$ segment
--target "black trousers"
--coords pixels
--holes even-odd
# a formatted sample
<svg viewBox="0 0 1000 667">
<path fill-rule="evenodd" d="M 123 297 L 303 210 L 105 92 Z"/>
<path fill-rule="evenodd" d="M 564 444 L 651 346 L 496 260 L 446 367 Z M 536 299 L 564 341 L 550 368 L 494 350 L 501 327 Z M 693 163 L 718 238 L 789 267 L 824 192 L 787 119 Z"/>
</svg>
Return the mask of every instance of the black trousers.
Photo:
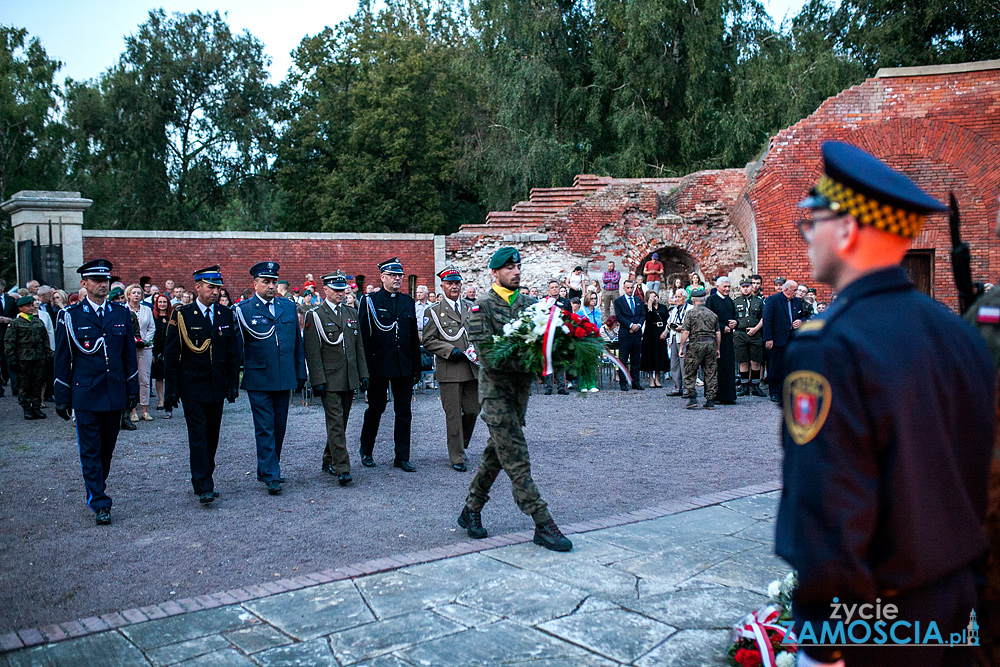
<svg viewBox="0 0 1000 667">
<path fill-rule="evenodd" d="M 398 378 L 371 377 L 368 390 L 368 406 L 365 413 L 361 435 L 361 456 L 372 456 L 373 450 L 381 419 L 388 401 L 388 390 L 391 385 L 395 415 L 394 432 L 395 461 L 409 461 L 412 414 L 411 407 L 413 379 L 410 375 Z"/>
<path fill-rule="evenodd" d="M 632 379 L 634 385 L 639 383 L 640 359 L 642 345 L 640 336 L 630 336 L 627 338 L 619 338 L 619 358 L 623 365 L 626 365 L 629 369 Z M 622 376 L 620 384 L 625 385 L 625 380 Z"/>
<path fill-rule="evenodd" d="M 774 395 L 781 396 L 783 383 L 785 377 L 783 359 L 785 351 L 785 346 L 779 346 L 775 345 L 769 350 L 767 350 L 768 364 L 769 362 L 767 380 L 769 388 L 769 394 Z"/>
<path fill-rule="evenodd" d="M 120 430 L 121 414 L 119 410 L 97 412 L 75 409 L 75 416 L 82 471 L 87 493 L 87 502 L 93 511 L 112 508 L 112 500 L 106 493 L 106 481 L 109 476 L 112 456 Z"/>
<path fill-rule="evenodd" d="M 213 474 L 215 467 L 215 458 L 219 442 L 224 402 L 204 402 L 182 399 L 188 434 L 190 455 L 191 477 L 194 493 L 201 494 L 214 490 Z"/>
</svg>

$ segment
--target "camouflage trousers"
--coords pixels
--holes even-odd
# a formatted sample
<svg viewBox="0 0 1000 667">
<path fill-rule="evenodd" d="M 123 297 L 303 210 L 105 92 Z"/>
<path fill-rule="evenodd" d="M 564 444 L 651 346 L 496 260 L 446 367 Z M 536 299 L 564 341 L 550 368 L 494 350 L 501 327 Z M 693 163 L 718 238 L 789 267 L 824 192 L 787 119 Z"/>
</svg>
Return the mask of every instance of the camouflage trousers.
<svg viewBox="0 0 1000 667">
<path fill-rule="evenodd" d="M 513 496 L 519 509 L 538 523 L 551 519 L 547 506 L 531 476 L 528 448 L 523 429 L 530 388 L 534 376 L 528 376 L 522 386 L 515 387 L 505 396 L 483 398 L 481 404 L 481 415 L 489 430 L 489 438 L 477 471 L 470 485 L 466 505 L 471 511 L 480 512 L 489 499 L 489 492 L 500 470 L 505 471 L 511 480 Z"/>
<path fill-rule="evenodd" d="M 16 368 L 18 383 L 18 402 L 23 409 L 39 409 L 41 405 L 41 394 L 45 379 L 46 362 L 42 360 L 31 360 L 29 361 L 19 361 Z"/>
<path fill-rule="evenodd" d="M 710 340 L 689 340 L 686 344 L 684 360 L 684 385 L 686 398 L 695 398 L 697 394 L 696 380 L 699 367 L 704 369 L 704 391 L 706 400 L 714 400 L 718 389 L 717 374 L 717 351 L 715 339 Z"/>
</svg>

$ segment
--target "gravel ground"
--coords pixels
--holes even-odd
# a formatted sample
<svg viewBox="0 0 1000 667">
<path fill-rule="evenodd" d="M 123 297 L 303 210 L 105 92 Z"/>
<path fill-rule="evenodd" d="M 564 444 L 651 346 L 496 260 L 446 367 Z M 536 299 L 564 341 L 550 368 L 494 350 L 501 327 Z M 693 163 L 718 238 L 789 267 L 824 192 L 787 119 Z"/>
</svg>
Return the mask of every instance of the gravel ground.
<svg viewBox="0 0 1000 667">
<path fill-rule="evenodd" d="M 467 538 L 455 523 L 488 432 L 480 420 L 469 450 L 470 472 L 458 473 L 450 469 L 444 438 L 444 416 L 438 400 L 429 390 L 415 397 L 411 459 L 418 471 L 411 475 L 392 468 L 391 402 L 375 445 L 376 469 L 361 467 L 357 449 L 365 402 L 356 401 L 347 430 L 355 484 L 344 489 L 319 468 L 326 434 L 321 406 L 294 400 L 281 464 L 287 482 L 281 496 L 271 497 L 256 479 L 252 420 L 246 396 L 226 408 L 214 482 L 222 497 L 207 509 L 199 505 L 190 485 L 187 441 L 182 409 L 171 419 L 140 422 L 138 431 L 120 434 L 108 484 L 114 503 L 111 527 L 96 527 L 85 498 L 73 425 L 57 418 L 50 406 L 47 421 L 25 421 L 9 390 L 0 407 L 0 633 L 289 577 L 375 558 L 448 544 Z M 559 524 L 582 521 L 649 506 L 673 498 L 749 485 L 779 477 L 778 411 L 766 398 L 751 398 L 713 411 L 684 411 L 684 399 L 668 397 L 664 390 L 622 393 L 615 389 L 588 395 L 534 395 L 529 405 L 526 434 L 532 453 L 533 475 Z M 507 478 L 500 474 L 483 520 L 492 535 L 528 529 L 531 521 L 515 508 Z"/>
</svg>

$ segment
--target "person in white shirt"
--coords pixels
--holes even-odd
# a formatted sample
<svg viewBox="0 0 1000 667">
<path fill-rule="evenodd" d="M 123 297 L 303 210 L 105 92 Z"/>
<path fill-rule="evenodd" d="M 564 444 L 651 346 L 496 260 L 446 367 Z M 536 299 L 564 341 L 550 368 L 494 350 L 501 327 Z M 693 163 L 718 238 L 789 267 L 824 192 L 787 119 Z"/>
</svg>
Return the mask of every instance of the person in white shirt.
<svg viewBox="0 0 1000 667">
<path fill-rule="evenodd" d="M 126 304 L 139 320 L 139 339 L 136 344 L 140 394 L 141 420 L 152 422 L 153 418 L 148 411 L 150 394 L 150 374 L 152 363 L 152 348 L 155 331 L 155 320 L 152 309 L 143 305 L 144 292 L 141 286 L 136 283 L 127 287 L 125 291 Z M 132 422 L 138 422 L 140 417 L 133 408 L 130 418 Z"/>
</svg>

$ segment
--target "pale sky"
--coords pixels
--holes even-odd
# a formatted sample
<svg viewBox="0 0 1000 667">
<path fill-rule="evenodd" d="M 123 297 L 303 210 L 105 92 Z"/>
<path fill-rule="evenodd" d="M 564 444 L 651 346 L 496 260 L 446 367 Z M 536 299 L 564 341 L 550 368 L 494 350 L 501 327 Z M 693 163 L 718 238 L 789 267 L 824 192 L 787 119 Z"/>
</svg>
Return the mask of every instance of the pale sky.
<svg viewBox="0 0 1000 667">
<path fill-rule="evenodd" d="M 94 78 L 115 63 L 124 49 L 124 39 L 146 20 L 149 9 L 163 7 L 167 13 L 217 10 L 227 15 L 227 21 L 234 32 L 248 31 L 262 41 L 272 62 L 270 69 L 273 84 L 283 79 L 291 64 L 290 53 L 306 35 L 313 35 L 350 17 L 357 10 L 358 0 L 166 0 L 159 2 L 144 0 L 0 0 L 0 24 L 26 28 L 31 36 L 37 36 L 51 58 L 60 60 L 65 64 L 57 76 L 83 80 Z M 804 0 L 763 0 L 765 7 L 778 24 L 786 15 L 790 17 L 804 4 Z"/>
</svg>

